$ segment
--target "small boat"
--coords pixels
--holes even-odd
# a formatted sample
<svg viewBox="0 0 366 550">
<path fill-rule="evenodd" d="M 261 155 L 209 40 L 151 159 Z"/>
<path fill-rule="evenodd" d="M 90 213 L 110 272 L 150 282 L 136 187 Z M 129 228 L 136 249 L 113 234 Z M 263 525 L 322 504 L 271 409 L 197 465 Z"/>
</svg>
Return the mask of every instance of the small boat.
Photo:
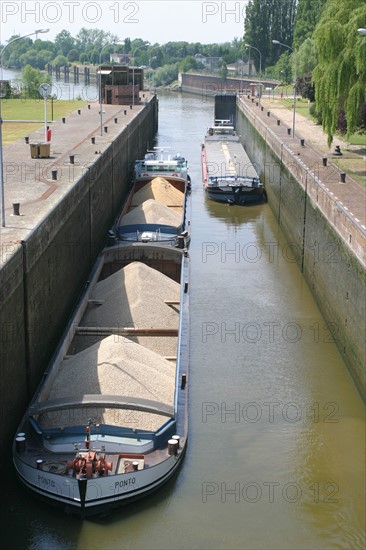
<svg viewBox="0 0 366 550">
<path fill-rule="evenodd" d="M 101 254 L 50 365 L 17 431 L 13 445 L 13 459 L 18 477 L 26 487 L 47 501 L 82 517 L 104 514 L 110 509 L 144 497 L 161 486 L 177 472 L 185 453 L 188 433 L 189 305 L 189 235 L 187 229 L 174 240 L 141 239 L 122 241 L 115 236 Z M 189 228 L 188 194 L 185 194 L 183 215 Z M 140 222 L 138 230 L 142 235 L 147 228 Z"/>
<path fill-rule="evenodd" d="M 201 147 L 201 156 L 203 179 L 203 183 L 208 199 L 232 205 L 245 205 L 263 202 L 266 196 L 264 188 L 256 171 L 240 141 L 240 137 L 236 133 L 234 126 L 229 119 L 216 119 L 214 123 L 207 131 L 204 142 Z"/>
<path fill-rule="evenodd" d="M 175 242 L 179 236 L 187 230 L 187 220 L 189 216 L 187 200 L 191 192 L 191 181 L 188 171 L 188 164 L 185 158 L 178 153 L 172 156 L 167 149 L 161 147 L 147 153 L 144 159 L 136 161 L 134 168 L 133 186 L 114 228 L 112 237 L 116 238 L 121 242 L 127 241 L 132 242 L 140 241 Z"/>
</svg>

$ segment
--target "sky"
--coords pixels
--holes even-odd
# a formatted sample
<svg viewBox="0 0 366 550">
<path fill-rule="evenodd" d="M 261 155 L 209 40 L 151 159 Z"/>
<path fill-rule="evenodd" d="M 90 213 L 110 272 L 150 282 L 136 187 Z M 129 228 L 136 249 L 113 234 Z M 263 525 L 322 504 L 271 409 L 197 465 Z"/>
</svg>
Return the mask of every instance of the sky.
<svg viewBox="0 0 366 550">
<path fill-rule="evenodd" d="M 242 38 L 244 29 L 245 7 L 247 0 L 235 1 L 169 0 L 111 0 L 90 1 L 86 0 L 68 0 L 12 1 L 0 0 L 0 41 L 3 45 L 14 34 L 22 36 L 42 28 L 49 28 L 48 34 L 40 34 L 39 38 L 53 40 L 61 30 L 66 29 L 75 37 L 81 28 L 100 29 L 115 34 L 122 41 L 127 37 L 132 39 L 141 38 L 152 43 L 164 44 L 171 41 L 179 41 L 207 43 L 217 43 L 230 42 L 235 38 Z"/>
</svg>

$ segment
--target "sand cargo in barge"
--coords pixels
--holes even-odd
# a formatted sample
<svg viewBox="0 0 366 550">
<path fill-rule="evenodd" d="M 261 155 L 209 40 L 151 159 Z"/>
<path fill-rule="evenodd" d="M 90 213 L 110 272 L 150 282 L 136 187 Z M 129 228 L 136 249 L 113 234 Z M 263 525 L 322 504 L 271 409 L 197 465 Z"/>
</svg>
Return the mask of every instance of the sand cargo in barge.
<svg viewBox="0 0 366 550">
<path fill-rule="evenodd" d="M 235 113 L 231 113 L 226 110 L 226 114 L 230 114 L 230 118 L 217 118 L 217 114 L 220 110 L 227 96 L 219 94 L 215 96 L 215 122 L 207 131 L 204 142 L 201 147 L 201 156 L 203 183 L 208 199 L 232 205 L 245 205 L 262 203 L 266 197 L 264 188 L 257 173 L 246 152 L 235 130 Z M 236 108 L 236 104 L 232 103 L 231 109 Z M 230 107 L 230 103 L 226 107 Z"/>
<path fill-rule="evenodd" d="M 108 247 L 102 253 L 51 364 L 18 429 L 13 446 L 14 463 L 18 476 L 25 486 L 44 499 L 82 517 L 104 513 L 109 509 L 143 497 L 165 483 L 178 469 L 185 453 L 188 431 L 189 305 L 189 210 L 190 194 L 184 190 L 180 219 L 184 219 L 187 229 L 172 240 L 138 239 L 120 239 L 114 230 Z M 138 235 L 146 233 L 144 223 L 138 223 Z M 165 181 L 164 185 L 168 191 L 170 183 Z M 132 205 L 133 196 L 127 200 Z M 118 220 L 123 225 L 123 217 Z"/>
</svg>

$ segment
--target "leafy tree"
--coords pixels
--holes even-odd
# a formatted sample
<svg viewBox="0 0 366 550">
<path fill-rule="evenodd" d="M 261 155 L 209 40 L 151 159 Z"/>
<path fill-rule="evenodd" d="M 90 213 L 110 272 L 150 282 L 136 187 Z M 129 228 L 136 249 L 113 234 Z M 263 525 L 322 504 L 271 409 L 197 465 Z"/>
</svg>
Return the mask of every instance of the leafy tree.
<svg viewBox="0 0 366 550">
<path fill-rule="evenodd" d="M 316 65 L 316 62 L 314 48 L 314 40 L 311 38 L 307 38 L 302 44 L 299 49 L 296 53 L 297 69 L 297 74 L 300 75 L 306 74 L 312 72 L 312 71 Z"/>
<path fill-rule="evenodd" d="M 312 81 L 312 76 L 310 72 L 306 74 L 302 74 L 297 80 L 296 86 L 298 91 L 302 97 L 310 100 L 310 102 L 315 102 L 315 89 L 314 85 Z"/>
<path fill-rule="evenodd" d="M 57 66 L 64 66 L 68 65 L 68 61 L 66 57 L 62 55 L 58 55 L 52 62 L 52 65 Z"/>
<path fill-rule="evenodd" d="M 154 85 L 158 86 L 162 86 L 167 85 L 175 81 L 178 77 L 178 64 L 172 64 L 170 65 L 166 65 L 163 67 L 158 68 L 155 72 L 153 76 L 153 81 Z"/>
<path fill-rule="evenodd" d="M 61 55 L 67 56 L 68 52 L 72 49 L 75 48 L 76 40 L 72 37 L 70 32 L 66 30 L 63 30 L 55 36 L 55 52 Z"/>
<path fill-rule="evenodd" d="M 70 49 L 67 55 L 68 62 L 70 62 L 71 63 L 76 61 L 79 60 L 79 54 L 78 50 L 74 49 Z"/>
<path fill-rule="evenodd" d="M 87 54 L 85 53 L 81 53 L 79 57 L 79 62 L 83 64 L 87 63 L 88 61 L 89 63 L 89 58 Z"/>
<path fill-rule="evenodd" d="M 262 68 L 274 64 L 282 53 L 278 45 L 271 44 L 274 38 L 287 45 L 292 45 L 297 0 L 249 0 L 246 10 L 244 28 L 244 42 L 256 47 L 261 53 L 262 57 Z M 256 70 L 260 69 L 258 60 L 256 63 Z"/>
<path fill-rule="evenodd" d="M 38 99 L 42 97 L 38 91 L 40 84 L 45 83 L 51 83 L 51 79 L 49 75 L 42 72 L 41 70 L 33 68 L 30 65 L 26 65 L 22 72 L 22 77 L 23 87 L 28 97 Z"/>
<path fill-rule="evenodd" d="M 316 25 L 320 18 L 324 6 L 327 0 L 298 0 L 297 9 L 294 27 L 294 31 L 293 46 L 296 51 L 306 39 L 312 37 Z"/>
<path fill-rule="evenodd" d="M 322 112 L 322 125 L 328 136 L 328 145 L 331 145 L 337 126 L 340 110 L 344 109 L 347 122 L 347 136 L 355 131 L 360 121 L 362 105 L 366 98 L 366 66 L 365 62 L 366 52 L 366 43 L 365 38 L 357 33 L 357 29 L 365 25 L 366 17 L 366 0 L 328 0 L 314 34 L 314 45 L 318 61 L 313 73 L 317 110 Z"/>
</svg>

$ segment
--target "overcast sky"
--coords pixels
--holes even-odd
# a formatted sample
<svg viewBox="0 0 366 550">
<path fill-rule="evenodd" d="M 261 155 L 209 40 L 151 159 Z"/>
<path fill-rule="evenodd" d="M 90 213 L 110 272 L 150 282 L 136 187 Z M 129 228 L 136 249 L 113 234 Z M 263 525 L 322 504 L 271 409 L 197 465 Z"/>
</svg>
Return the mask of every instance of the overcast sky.
<svg viewBox="0 0 366 550">
<path fill-rule="evenodd" d="M 138 0 L 134 1 L 106 0 L 93 1 L 85 0 L 69 0 L 11 1 L 1 0 L 0 6 L 1 14 L 0 40 L 3 45 L 14 34 L 24 35 L 40 28 L 50 28 L 49 34 L 39 35 L 40 38 L 53 40 L 60 31 L 66 29 L 75 37 L 81 28 L 100 29 L 117 35 L 122 40 L 127 37 L 132 39 L 141 38 L 150 42 L 162 44 L 171 41 L 180 41 L 210 43 L 220 43 L 243 37 L 246 0 L 236 1 L 167 0 Z"/>
</svg>

